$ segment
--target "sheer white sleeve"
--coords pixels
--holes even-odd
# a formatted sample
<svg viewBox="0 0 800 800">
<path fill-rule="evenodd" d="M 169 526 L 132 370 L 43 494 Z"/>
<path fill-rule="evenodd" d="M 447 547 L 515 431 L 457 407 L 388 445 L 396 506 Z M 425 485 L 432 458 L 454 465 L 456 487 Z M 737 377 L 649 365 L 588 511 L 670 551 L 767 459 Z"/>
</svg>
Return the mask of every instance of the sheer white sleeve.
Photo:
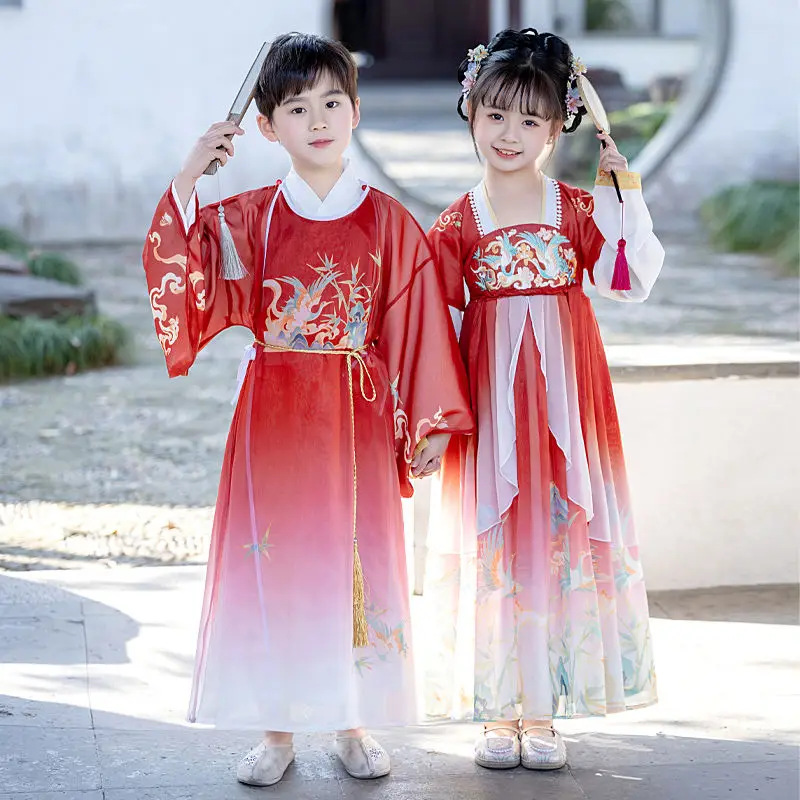
<svg viewBox="0 0 800 800">
<path fill-rule="evenodd" d="M 459 309 L 452 306 L 449 306 L 450 313 L 457 339 L 460 339 L 463 317 L 463 313 Z"/>
<path fill-rule="evenodd" d="M 184 208 L 173 181 L 171 188 L 171 192 L 177 208 L 178 208 L 185 231 L 188 234 L 190 228 L 194 223 L 196 218 L 197 194 L 196 189 L 192 194 L 189 200 L 186 208 Z"/>
<path fill-rule="evenodd" d="M 639 174 L 630 172 L 617 173 L 624 201 L 624 237 L 627 243 L 626 254 L 629 266 L 631 290 L 612 290 L 611 286 L 621 229 L 622 211 L 610 175 L 600 172 L 593 192 L 594 200 L 593 220 L 605 240 L 599 257 L 594 267 L 594 282 L 599 294 L 618 301 L 639 302 L 646 300 L 661 270 L 664 259 L 664 249 L 654 233 L 651 217 L 643 198 Z"/>
</svg>

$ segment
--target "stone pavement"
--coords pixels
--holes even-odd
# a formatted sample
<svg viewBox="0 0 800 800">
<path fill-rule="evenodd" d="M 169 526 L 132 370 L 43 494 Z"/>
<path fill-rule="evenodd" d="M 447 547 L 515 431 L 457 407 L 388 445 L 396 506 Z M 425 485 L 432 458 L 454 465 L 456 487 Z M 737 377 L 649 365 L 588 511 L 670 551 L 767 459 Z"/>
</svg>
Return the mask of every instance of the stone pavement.
<svg viewBox="0 0 800 800">
<path fill-rule="evenodd" d="M 792 587 L 655 594 L 651 602 L 661 697 L 660 705 L 611 718 L 562 722 L 570 753 L 570 768 L 554 773 L 490 773 L 472 765 L 471 746 L 478 729 L 475 725 L 438 723 L 378 732 L 393 759 L 393 775 L 374 783 L 351 780 L 331 756 L 329 735 L 298 736 L 298 759 L 281 785 L 263 791 L 238 786 L 230 769 L 257 737 L 249 733 L 193 729 L 183 723 L 202 588 L 202 567 L 160 567 L 133 569 L 99 569 L 0 574 L 0 800 L 225 800 L 250 797 L 397 800 L 745 800 L 787 800 L 798 796 L 798 666 L 797 589 Z"/>
</svg>

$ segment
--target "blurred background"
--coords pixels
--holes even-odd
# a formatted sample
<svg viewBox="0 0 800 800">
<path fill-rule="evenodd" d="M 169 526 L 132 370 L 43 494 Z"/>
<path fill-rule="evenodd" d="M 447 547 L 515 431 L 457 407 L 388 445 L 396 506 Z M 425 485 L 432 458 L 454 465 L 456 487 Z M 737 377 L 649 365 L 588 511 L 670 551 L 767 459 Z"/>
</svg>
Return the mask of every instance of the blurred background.
<svg viewBox="0 0 800 800">
<path fill-rule="evenodd" d="M 798 482 L 800 472 L 798 103 L 800 15 L 794 0 L 151 0 L 0 0 L 0 386 L 0 730 L 14 733 L 0 770 L 0 791 L 95 800 L 108 782 L 132 791 L 107 798 L 228 797 L 228 763 L 239 744 L 190 733 L 177 760 L 156 759 L 178 745 L 211 522 L 240 353 L 252 336 L 240 329 L 227 332 L 203 352 L 188 377 L 168 382 L 139 259 L 153 209 L 197 137 L 227 111 L 261 43 L 289 29 L 327 34 L 344 40 L 360 64 L 362 119 L 349 153 L 364 179 L 402 200 L 424 226 L 482 176 L 466 127 L 456 114 L 458 64 L 468 50 L 508 25 L 565 35 L 611 111 L 612 133 L 643 179 L 646 200 L 668 256 L 649 301 L 636 306 L 593 298 L 613 376 L 654 624 L 662 704 L 619 722 L 581 722 L 575 729 L 592 747 L 569 744 L 580 767 L 555 781 L 591 781 L 549 796 L 676 798 L 706 796 L 784 798 L 797 795 L 797 745 Z M 258 135 L 250 109 L 234 161 L 198 188 L 204 202 L 272 182 L 290 168 L 284 152 Z M 548 171 L 565 181 L 591 187 L 599 148 L 586 119 L 576 135 L 562 138 Z M 406 510 L 409 567 L 416 593 L 422 592 L 430 481 L 423 481 Z M 422 748 L 423 755 L 468 752 L 471 731 L 396 740 Z M 183 794 L 142 790 L 157 760 L 175 784 L 198 783 Z M 330 773 L 323 758 L 304 778 Z"/>
<path fill-rule="evenodd" d="M 797 11 L 794 0 L 774 0 L 761 4 L 740 0 L 300 0 L 290 3 L 232 0 L 222 13 L 213 0 L 132 1 L 74 0 L 0 0 L 0 66 L 9 77 L 0 106 L 0 134 L 10 153 L 0 172 L 0 224 L 35 242 L 138 240 L 154 200 L 201 131 L 223 115 L 261 43 L 279 32 L 297 29 L 340 37 L 359 57 L 364 107 L 361 143 L 392 180 L 432 207 L 446 206 L 459 191 L 471 187 L 481 172 L 454 107 L 459 89 L 455 71 L 466 50 L 505 26 L 532 26 L 564 35 L 587 64 L 613 119 L 614 133 L 630 159 L 640 157 L 650 195 L 665 195 L 663 219 L 690 216 L 707 196 L 726 185 L 758 178 L 794 181 L 797 177 L 798 132 L 795 102 Z M 287 169 L 279 148 L 265 148 L 256 135 L 242 143 L 242 157 L 225 172 L 223 191 L 262 184 Z M 570 141 L 564 136 L 553 170 L 572 182 L 591 183 L 596 149 L 588 125 Z M 678 112 L 684 112 L 660 140 L 655 137 Z M 651 179 L 667 171 L 658 186 Z"/>
</svg>

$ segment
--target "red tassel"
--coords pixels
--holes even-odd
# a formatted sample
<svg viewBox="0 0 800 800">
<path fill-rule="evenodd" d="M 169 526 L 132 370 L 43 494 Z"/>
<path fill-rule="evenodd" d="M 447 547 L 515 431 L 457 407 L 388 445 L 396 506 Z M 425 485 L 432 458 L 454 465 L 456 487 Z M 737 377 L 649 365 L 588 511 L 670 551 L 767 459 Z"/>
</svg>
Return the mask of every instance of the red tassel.
<svg viewBox="0 0 800 800">
<path fill-rule="evenodd" d="M 631 290 L 629 266 L 627 259 L 625 250 L 626 246 L 626 239 L 620 238 L 618 242 L 618 247 L 614 270 L 610 288 L 613 290 Z"/>
</svg>

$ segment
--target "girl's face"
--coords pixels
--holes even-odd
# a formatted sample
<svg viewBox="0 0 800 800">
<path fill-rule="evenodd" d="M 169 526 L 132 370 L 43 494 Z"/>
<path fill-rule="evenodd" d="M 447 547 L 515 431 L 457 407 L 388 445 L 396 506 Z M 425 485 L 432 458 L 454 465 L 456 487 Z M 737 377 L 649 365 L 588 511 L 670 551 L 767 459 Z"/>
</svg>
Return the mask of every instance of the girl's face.
<svg viewBox="0 0 800 800">
<path fill-rule="evenodd" d="M 351 139 L 353 130 L 358 124 L 360 116 L 358 102 L 354 105 L 347 94 L 334 84 L 330 75 L 324 73 L 313 87 L 294 97 L 287 98 L 274 112 L 271 120 L 259 114 L 258 124 L 264 136 L 272 141 L 279 141 L 290 155 L 294 164 L 313 170 L 338 165 Z"/>
<path fill-rule="evenodd" d="M 478 149 L 488 166 L 502 172 L 515 172 L 519 170 L 536 167 L 541 161 L 553 140 L 553 122 L 534 115 L 524 114 L 521 109 L 506 110 L 480 105 L 476 111 L 473 128 L 473 135 Z"/>
</svg>

